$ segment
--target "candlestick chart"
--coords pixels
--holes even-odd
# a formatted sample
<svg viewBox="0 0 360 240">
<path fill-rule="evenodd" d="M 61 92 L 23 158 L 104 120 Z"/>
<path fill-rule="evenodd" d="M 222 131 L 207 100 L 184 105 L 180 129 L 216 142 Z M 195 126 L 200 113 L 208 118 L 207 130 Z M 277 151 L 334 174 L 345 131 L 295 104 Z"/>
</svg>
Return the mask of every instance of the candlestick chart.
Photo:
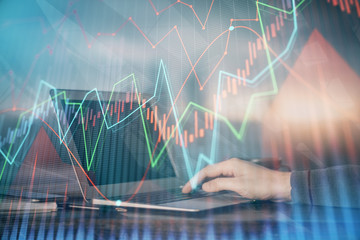
<svg viewBox="0 0 360 240">
<path fill-rule="evenodd" d="M 96 172 L 96 182 L 108 183 L 109 174 L 106 169 L 115 168 L 119 175 L 129 174 L 120 163 L 122 158 L 117 155 L 119 146 L 125 146 L 149 160 L 148 168 L 162 171 L 170 148 L 176 152 L 176 165 L 181 165 L 186 180 L 190 179 L 205 165 L 217 162 L 232 150 L 237 154 L 251 156 L 251 151 L 247 149 L 251 141 L 261 141 L 261 137 L 255 138 L 251 126 L 262 121 L 266 109 L 279 92 L 279 88 L 287 75 L 294 76 L 299 83 L 314 91 L 318 90 L 302 79 L 301 74 L 293 71 L 288 56 L 302 48 L 297 48 L 299 31 L 309 31 L 303 15 L 315 4 L 311 1 L 216 1 L 197 2 L 139 1 L 119 3 L 115 1 L 94 1 L 88 6 L 82 1 L 62 2 L 38 0 L 35 8 L 42 16 L 15 19 L 9 17 L 1 26 L 0 30 L 5 32 L 4 42 L 16 41 L 14 46 L 23 42 L 18 39 L 29 28 L 37 36 L 22 48 L 1 49 L 5 53 L 1 60 L 2 105 L 1 115 L 2 119 L 0 142 L 1 168 L 0 182 L 8 186 L 16 176 L 16 169 L 20 168 L 27 152 L 41 125 L 56 139 L 53 143 L 63 147 L 90 182 L 105 199 L 107 198 L 96 186 L 90 172 Z M 323 5 L 355 19 L 360 17 L 358 1 L 324 1 Z M 143 149 L 136 149 L 136 143 L 119 142 L 116 137 L 122 134 L 128 136 L 139 129 L 145 140 Z M 69 88 L 83 91 L 82 97 L 75 100 L 68 96 Z M 130 181 L 137 181 L 146 178 L 147 170 Z M 79 143 L 76 152 L 71 146 L 72 141 Z M 15 59 L 17 54 L 25 58 L 17 63 Z M 228 148 L 222 146 L 227 141 L 234 143 Z M 109 163 L 105 159 L 119 159 L 115 162 Z M 254 147 L 253 153 L 262 151 Z"/>
</svg>

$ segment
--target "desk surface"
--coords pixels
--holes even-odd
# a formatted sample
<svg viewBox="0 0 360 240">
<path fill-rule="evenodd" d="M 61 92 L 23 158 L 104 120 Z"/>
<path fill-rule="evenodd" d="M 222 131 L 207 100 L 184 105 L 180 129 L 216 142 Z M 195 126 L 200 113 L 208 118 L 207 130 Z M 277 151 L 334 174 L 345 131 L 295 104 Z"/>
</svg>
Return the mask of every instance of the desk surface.
<svg viewBox="0 0 360 240">
<path fill-rule="evenodd" d="M 99 239 L 115 237 L 115 239 L 185 239 L 190 238 L 209 239 L 263 239 L 267 237 L 278 239 L 358 239 L 360 235 L 360 229 L 356 226 L 360 226 L 360 209 L 352 209 L 308 206 L 269 202 L 256 202 L 194 214 L 141 210 L 130 210 L 125 213 L 118 212 L 111 208 L 96 210 L 75 209 L 71 208 L 59 208 L 56 212 L 44 213 L 22 213 L 15 211 L 0 214 L 0 230 L 2 239 L 14 238 L 12 237 L 39 239 L 50 239 L 54 238 L 61 239 L 67 238 L 88 239 Z"/>
</svg>

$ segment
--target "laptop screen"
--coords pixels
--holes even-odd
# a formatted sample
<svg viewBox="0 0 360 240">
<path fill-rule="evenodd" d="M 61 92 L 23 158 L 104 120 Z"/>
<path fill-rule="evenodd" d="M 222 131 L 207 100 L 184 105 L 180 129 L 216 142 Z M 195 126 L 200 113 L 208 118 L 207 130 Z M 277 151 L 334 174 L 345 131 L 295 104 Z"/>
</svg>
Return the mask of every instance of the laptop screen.
<svg viewBox="0 0 360 240">
<path fill-rule="evenodd" d="M 100 101 L 95 93 L 87 96 L 85 100 L 78 100 L 64 99 L 60 100 L 63 110 L 63 116 L 59 121 L 67 121 L 69 130 L 68 134 L 67 141 L 73 141 L 81 160 L 82 167 L 84 168 L 91 179 L 97 185 L 104 185 L 139 181 L 143 179 L 148 180 L 175 177 L 175 172 L 167 152 L 164 148 L 164 143 L 154 120 L 154 106 L 151 106 L 149 100 L 143 107 L 139 107 L 138 100 L 128 94 L 120 93 L 114 94 L 111 101 L 107 100 Z M 156 164 L 151 164 L 150 157 L 161 156 L 157 159 Z M 162 149 L 165 150 L 159 154 Z"/>
</svg>

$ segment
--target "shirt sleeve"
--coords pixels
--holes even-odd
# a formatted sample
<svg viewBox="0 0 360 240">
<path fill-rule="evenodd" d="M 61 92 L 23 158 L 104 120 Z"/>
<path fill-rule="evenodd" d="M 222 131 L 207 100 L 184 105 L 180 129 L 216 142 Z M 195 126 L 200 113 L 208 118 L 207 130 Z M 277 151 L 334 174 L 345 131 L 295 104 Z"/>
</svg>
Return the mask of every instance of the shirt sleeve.
<svg viewBox="0 0 360 240">
<path fill-rule="evenodd" d="M 345 165 L 343 166 L 338 166 L 322 169 L 302 171 L 295 171 L 291 173 L 291 195 L 293 203 L 298 203 L 327 206 L 350 207 L 360 207 L 360 165 Z"/>
</svg>

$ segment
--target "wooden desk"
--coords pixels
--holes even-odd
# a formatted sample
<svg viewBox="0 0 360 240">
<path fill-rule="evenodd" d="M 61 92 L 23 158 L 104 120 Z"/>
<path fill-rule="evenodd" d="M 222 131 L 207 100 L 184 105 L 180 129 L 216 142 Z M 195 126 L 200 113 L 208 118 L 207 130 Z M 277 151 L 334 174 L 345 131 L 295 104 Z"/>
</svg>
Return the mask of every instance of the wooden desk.
<svg viewBox="0 0 360 240">
<path fill-rule="evenodd" d="M 221 239 L 264 239 L 268 237 L 272 239 L 358 239 L 360 235 L 360 209 L 352 209 L 321 207 L 316 207 L 269 202 L 257 202 L 195 214 L 138 210 L 132 210 L 125 213 L 117 212 L 113 209 L 89 210 L 82 209 L 60 208 L 55 212 L 49 213 L 19 213 L 14 211 L 0 215 L 0 228 L 1 236 L 5 239 L 16 237 L 22 238 L 49 239 L 55 238 L 60 239 L 68 238 L 85 239 L 106 239 L 110 238 L 121 239 Z"/>
</svg>

